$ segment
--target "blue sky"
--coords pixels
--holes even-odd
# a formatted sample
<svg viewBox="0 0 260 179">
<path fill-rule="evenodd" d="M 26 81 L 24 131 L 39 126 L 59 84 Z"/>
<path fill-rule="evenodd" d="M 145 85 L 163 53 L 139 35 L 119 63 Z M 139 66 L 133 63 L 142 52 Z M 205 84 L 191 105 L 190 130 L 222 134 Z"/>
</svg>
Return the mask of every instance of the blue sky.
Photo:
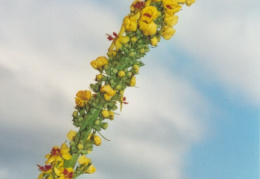
<svg viewBox="0 0 260 179">
<path fill-rule="evenodd" d="M 259 21 L 260 15 L 258 11 L 260 2 L 256 0 L 244 1 L 214 1 L 198 0 L 193 6 L 184 8 L 179 14 L 179 21 L 175 28 L 177 32 L 170 41 L 162 40 L 157 48 L 153 48 L 143 60 L 145 64 L 137 78 L 137 88 L 127 89 L 126 96 L 129 103 L 103 133 L 111 142 L 104 141 L 100 147 L 96 147 L 90 157 L 97 169 L 96 174 L 83 176 L 79 179 L 89 178 L 124 179 L 140 178 L 163 179 L 259 179 L 259 120 L 260 86 L 259 81 L 260 53 L 259 36 L 260 26 Z M 44 164 L 44 155 L 48 153 L 53 145 L 59 145 L 66 140 L 65 136 L 72 127 L 71 116 L 74 105 L 74 96 L 79 89 L 87 89 L 97 73 L 89 66 L 90 61 L 105 54 L 109 44 L 105 34 L 119 30 L 123 17 L 128 14 L 131 0 L 96 1 L 92 0 L 63 0 L 46 1 L 38 0 L 19 1 L 15 0 L 5 1 L 0 0 L 0 118 L 1 122 L 0 131 L 1 139 L 0 154 L 0 178 L 20 179 L 36 178 L 38 174 L 36 164 Z"/>
</svg>

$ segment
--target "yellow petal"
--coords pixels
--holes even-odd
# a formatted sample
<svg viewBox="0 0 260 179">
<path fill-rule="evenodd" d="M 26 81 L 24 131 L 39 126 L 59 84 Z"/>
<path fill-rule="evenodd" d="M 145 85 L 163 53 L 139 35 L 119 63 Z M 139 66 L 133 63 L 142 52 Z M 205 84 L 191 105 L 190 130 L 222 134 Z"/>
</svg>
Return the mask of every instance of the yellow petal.
<svg viewBox="0 0 260 179">
<path fill-rule="evenodd" d="M 162 36 L 165 40 L 169 40 L 175 33 L 175 29 L 171 28 L 173 27 L 168 26 L 164 26 L 162 29 L 162 33 L 161 34 Z"/>
<path fill-rule="evenodd" d="M 43 177 L 43 173 L 41 173 L 38 177 L 37 179 L 42 179 Z"/>
<path fill-rule="evenodd" d="M 93 139 L 94 143 L 96 146 L 100 146 L 101 144 L 101 138 L 99 136 L 95 135 L 94 135 Z"/>
<path fill-rule="evenodd" d="M 72 156 L 68 153 L 64 153 L 63 155 L 62 153 L 62 157 L 66 160 L 68 160 L 72 158 Z"/>
<path fill-rule="evenodd" d="M 119 42 L 124 44 L 128 42 L 129 42 L 130 38 L 127 36 L 122 36 L 118 38 L 118 40 Z"/>
<path fill-rule="evenodd" d="M 77 133 L 76 131 L 72 130 L 70 130 L 67 135 L 67 137 L 71 142 L 73 140 Z"/>
<path fill-rule="evenodd" d="M 110 117 L 109 116 L 109 112 L 107 110 L 103 110 L 101 113 L 104 118 Z"/>
<path fill-rule="evenodd" d="M 139 27 L 141 31 L 142 31 L 144 35 L 149 36 L 150 34 L 150 36 L 155 34 L 157 30 L 157 26 L 156 25 L 153 21 L 149 23 L 147 23 L 143 21 L 139 21 Z"/>
<path fill-rule="evenodd" d="M 91 174 L 95 172 L 96 170 L 96 168 L 91 164 L 85 172 Z"/>
<path fill-rule="evenodd" d="M 78 161 L 78 163 L 84 165 L 88 165 L 91 161 L 91 159 L 85 157 L 87 156 L 84 155 L 80 157 Z"/>
</svg>

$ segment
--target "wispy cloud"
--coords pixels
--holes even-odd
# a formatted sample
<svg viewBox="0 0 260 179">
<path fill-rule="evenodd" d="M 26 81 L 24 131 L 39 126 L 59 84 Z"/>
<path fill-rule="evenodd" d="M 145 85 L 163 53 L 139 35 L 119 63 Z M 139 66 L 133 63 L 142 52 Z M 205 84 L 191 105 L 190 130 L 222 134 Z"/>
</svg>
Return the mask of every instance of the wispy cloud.
<svg viewBox="0 0 260 179">
<path fill-rule="evenodd" d="M 220 1 L 214 2 L 200 1 L 182 15 L 182 22 L 179 23 L 177 31 L 181 31 L 176 38 L 179 45 L 193 56 L 197 60 L 198 66 L 204 68 L 202 72 L 206 74 L 205 77 L 209 75 L 213 78 L 224 84 L 230 91 L 240 94 L 247 101 L 259 104 L 260 98 L 259 88 L 260 86 L 258 80 L 257 80 L 260 76 L 259 70 L 260 64 L 259 60 L 260 56 L 259 50 L 259 44 L 257 41 L 257 33 L 260 28 L 259 23 L 257 23 L 257 17 L 259 17 L 259 13 L 257 13 L 256 8 L 249 8 L 249 4 L 259 4 L 259 2 L 253 0 L 249 2 L 238 1 Z"/>
</svg>

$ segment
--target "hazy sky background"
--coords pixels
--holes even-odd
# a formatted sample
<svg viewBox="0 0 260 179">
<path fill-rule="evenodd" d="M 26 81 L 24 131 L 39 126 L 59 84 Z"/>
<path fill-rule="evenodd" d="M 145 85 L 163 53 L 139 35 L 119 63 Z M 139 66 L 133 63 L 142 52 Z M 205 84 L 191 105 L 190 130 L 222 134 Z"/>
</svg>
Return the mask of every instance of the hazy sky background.
<svg viewBox="0 0 260 179">
<path fill-rule="evenodd" d="M 129 103 L 102 134 L 112 141 L 104 141 L 100 147 L 95 147 L 93 153 L 89 155 L 97 169 L 94 175 L 84 175 L 79 179 L 131 179 L 136 178 L 147 179 L 259 179 L 259 148 L 260 60 L 260 46 L 259 42 L 260 22 L 260 0 L 240 1 L 234 0 L 224 1 L 198 0 L 189 8 L 185 7 L 178 13 L 179 17 L 175 36 L 169 41 L 161 40 L 157 48 L 153 48 L 143 60 L 146 65 L 140 69 L 140 73 L 137 77 L 137 88 L 128 88 L 125 94 Z M 98 72 L 90 67 L 90 62 L 100 56 L 105 55 L 110 43 L 106 38 L 106 33 L 118 32 L 123 18 L 128 12 L 132 0 L 101 0 L 97 1 L 91 0 L 0 0 L 0 123 L 0 178 L 17 179 L 37 178 L 38 174 L 36 164 L 44 164 L 45 160 L 44 155 L 50 152 L 52 146 L 61 145 L 66 139 L 67 132 L 73 128 L 71 115 L 74 107 L 74 96 L 78 90 L 87 89 Z"/>
</svg>

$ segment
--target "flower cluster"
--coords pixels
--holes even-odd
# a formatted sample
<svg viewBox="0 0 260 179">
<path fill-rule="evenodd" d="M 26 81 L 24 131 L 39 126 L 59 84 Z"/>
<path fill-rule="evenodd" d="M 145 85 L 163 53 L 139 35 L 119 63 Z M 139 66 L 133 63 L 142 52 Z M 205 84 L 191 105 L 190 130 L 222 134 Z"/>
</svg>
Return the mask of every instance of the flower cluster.
<svg viewBox="0 0 260 179">
<path fill-rule="evenodd" d="M 82 174 L 88 173 L 89 174 L 93 173 L 97 170 L 93 165 L 91 160 L 85 156 L 92 151 L 94 146 L 99 146 L 102 144 L 100 135 L 103 137 L 100 132 L 103 129 L 107 129 L 109 123 L 105 120 L 114 120 L 118 103 L 121 111 L 123 104 L 128 104 L 124 95 L 125 88 L 137 86 L 136 76 L 139 72 L 140 68 L 144 65 L 140 59 L 149 51 L 151 47 L 156 47 L 161 38 L 168 40 L 176 33 L 174 27 L 179 19 L 176 13 L 180 11 L 183 4 L 189 6 L 195 2 L 195 0 L 134 0 L 130 7 L 130 13 L 124 17 L 119 33 L 113 32 L 111 36 L 107 34 L 107 39 L 112 41 L 111 45 L 108 49 L 107 56 L 101 56 L 94 60 L 90 63 L 93 68 L 99 72 L 96 76 L 95 83 L 90 84 L 90 90 L 82 90 L 77 92 L 75 99 L 75 110 L 72 115 L 74 126 L 79 128 L 78 131 L 70 130 L 67 135 L 68 143 L 63 143 L 61 147 L 55 146 L 52 148 L 50 153 L 45 156 L 47 159 L 44 166 L 37 165 L 41 173 L 37 179 L 73 179 Z"/>
</svg>

